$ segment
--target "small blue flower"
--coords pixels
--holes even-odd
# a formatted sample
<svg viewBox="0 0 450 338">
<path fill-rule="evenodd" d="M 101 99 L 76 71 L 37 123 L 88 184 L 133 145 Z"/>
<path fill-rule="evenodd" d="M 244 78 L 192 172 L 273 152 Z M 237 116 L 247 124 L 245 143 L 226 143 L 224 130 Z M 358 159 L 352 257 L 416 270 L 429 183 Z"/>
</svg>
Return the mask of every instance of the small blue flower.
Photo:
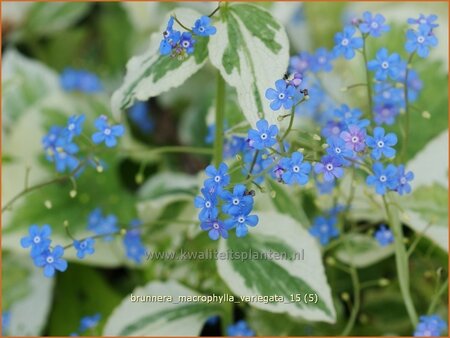
<svg viewBox="0 0 450 338">
<path fill-rule="evenodd" d="M 335 226 L 337 221 L 335 217 L 326 218 L 321 216 L 315 218 L 312 226 L 309 230 L 309 233 L 313 236 L 317 238 L 322 245 L 328 244 L 331 239 L 335 237 L 339 236 L 339 231 Z"/>
<path fill-rule="evenodd" d="M 327 140 L 328 147 L 326 149 L 327 154 L 331 155 L 338 158 L 342 161 L 342 165 L 345 166 L 349 165 L 348 157 L 349 158 L 353 157 L 353 152 L 351 149 L 347 148 L 345 141 L 343 139 L 336 137 L 328 137 Z"/>
<path fill-rule="evenodd" d="M 224 239 L 228 238 L 228 229 L 224 224 L 223 222 L 217 219 L 213 219 L 215 220 L 211 220 L 203 221 L 200 225 L 201 229 L 205 231 L 209 231 L 208 235 L 212 240 L 216 240 L 220 238 L 221 237 L 226 238 Z"/>
<path fill-rule="evenodd" d="M 3 336 L 7 334 L 5 333 L 9 330 L 11 318 L 11 312 L 9 311 L 3 311 L 2 314 L 2 326 L 1 324 L 2 330 L 2 334 Z"/>
<path fill-rule="evenodd" d="M 183 32 L 181 36 L 179 44 L 188 55 L 193 53 L 194 51 L 194 45 L 196 42 L 195 38 L 194 40 L 191 33 L 187 32 Z"/>
<path fill-rule="evenodd" d="M 192 29 L 193 33 L 200 36 L 208 36 L 213 35 L 217 32 L 215 27 L 211 25 L 211 18 L 207 16 L 203 16 L 201 17 L 195 21 L 194 26 Z"/>
<path fill-rule="evenodd" d="M 43 225 L 41 229 L 36 225 L 31 225 L 29 229 L 29 235 L 22 238 L 20 242 L 23 248 L 27 248 L 31 246 L 31 257 L 37 256 L 43 252 L 48 249 L 51 242 L 50 238 L 51 232 L 51 227 L 48 225 Z"/>
<path fill-rule="evenodd" d="M 243 237 L 247 235 L 248 231 L 247 225 L 253 227 L 257 225 L 258 221 L 259 221 L 258 216 L 254 215 L 250 215 L 242 214 L 241 215 L 237 215 L 232 218 L 229 219 L 224 222 L 226 228 L 229 229 L 236 228 L 236 233 L 237 237 Z"/>
<path fill-rule="evenodd" d="M 330 155 L 325 155 L 322 159 L 322 161 L 316 164 L 314 168 L 316 174 L 323 174 L 324 181 L 327 182 L 333 181 L 338 178 L 342 177 L 344 173 L 342 166 L 342 162 L 339 157 L 334 156 Z"/>
<path fill-rule="evenodd" d="M 220 317 L 216 315 L 217 316 L 211 316 L 206 320 L 205 324 L 209 326 L 213 326 L 217 324 L 218 324 L 218 323 L 220 319 Z"/>
<path fill-rule="evenodd" d="M 74 91 L 78 89 L 78 71 L 72 68 L 65 68 L 61 74 L 60 77 L 60 84 L 64 91 Z"/>
<path fill-rule="evenodd" d="M 289 63 L 289 68 L 291 72 L 294 72 L 299 74 L 303 76 L 307 70 L 309 70 L 311 66 L 312 62 L 312 56 L 307 52 L 303 51 L 294 56 L 291 57 Z"/>
<path fill-rule="evenodd" d="M 432 30 L 429 26 L 425 25 L 420 25 L 418 31 L 410 29 L 406 33 L 407 40 L 405 44 L 405 48 L 408 53 L 412 53 L 417 50 L 417 53 L 420 57 L 425 58 L 429 55 L 429 51 L 430 47 L 434 47 L 438 45 L 438 40 L 432 32 Z"/>
<path fill-rule="evenodd" d="M 413 18 L 409 18 L 407 21 L 408 24 L 413 25 L 425 25 L 430 27 L 431 29 L 434 28 L 438 27 L 440 25 L 433 23 L 439 18 L 435 15 L 429 15 L 428 17 L 424 16 L 426 15 L 420 14 L 419 18 L 415 19 Z"/>
<path fill-rule="evenodd" d="M 395 120 L 399 113 L 399 106 L 395 104 L 389 103 L 384 103 L 380 104 L 377 104 L 374 108 L 374 120 L 377 125 L 385 124 L 387 125 L 391 125 L 395 123 Z"/>
<path fill-rule="evenodd" d="M 68 91 L 78 91 L 88 93 L 94 93 L 98 92 L 102 90 L 102 85 L 100 80 L 95 74 L 82 70 L 77 70 L 70 68 L 65 68 L 61 74 L 60 79 L 60 83 L 63 90 Z"/>
<path fill-rule="evenodd" d="M 380 105 L 387 103 L 396 105 L 400 106 L 404 105 L 404 92 L 402 88 L 398 88 L 388 82 L 382 82 L 374 84 L 374 100 L 375 104 Z M 405 73 L 406 69 L 406 62 L 401 61 L 400 66 L 400 70 L 399 75 L 397 79 L 398 82 L 404 82 Z"/>
<path fill-rule="evenodd" d="M 246 194 L 246 188 L 243 184 L 238 184 L 234 186 L 232 193 L 228 191 L 222 191 L 219 196 L 225 201 L 222 208 L 223 212 L 228 214 L 234 216 L 242 214 L 249 214 L 253 207 L 253 197 Z"/>
<path fill-rule="evenodd" d="M 371 153 L 371 157 L 375 160 L 379 160 L 383 154 L 386 158 L 391 158 L 395 157 L 396 151 L 391 147 L 397 144 L 397 136 L 393 133 L 389 133 L 385 135 L 385 130 L 380 127 L 374 127 L 374 136 L 367 136 L 366 140 L 366 144 L 371 148 L 373 148 Z"/>
<path fill-rule="evenodd" d="M 388 189 L 395 189 L 397 185 L 398 176 L 397 175 L 397 168 L 393 164 L 389 164 L 385 169 L 382 163 L 376 162 L 373 166 L 374 175 L 369 175 L 366 180 L 366 183 L 370 186 L 374 186 L 376 193 L 380 195 L 384 195 Z"/>
<path fill-rule="evenodd" d="M 98 235 L 105 235 L 104 240 L 107 241 L 111 240 L 113 238 L 112 235 L 118 232 L 118 221 L 115 215 L 111 214 L 105 217 L 104 218 L 102 214 L 101 209 L 97 208 L 89 215 L 88 224 L 87 228 L 91 231 Z"/>
<path fill-rule="evenodd" d="M 346 123 L 342 121 L 328 120 L 330 121 L 327 121 L 324 127 L 321 131 L 322 135 L 327 138 L 332 137 L 339 137 L 342 131 L 346 130 Z"/>
<path fill-rule="evenodd" d="M 399 74 L 400 70 L 400 64 L 401 60 L 399 54 L 395 53 L 389 55 L 386 48 L 381 48 L 377 53 L 375 59 L 368 62 L 367 66 L 370 71 L 375 71 L 375 78 L 380 81 L 384 81 L 389 77 L 394 80 L 396 80 Z"/>
<path fill-rule="evenodd" d="M 324 71 L 325 72 L 330 72 L 333 68 L 331 62 L 334 58 L 334 55 L 326 49 L 324 48 L 318 48 L 312 58 L 311 69 L 314 72 Z"/>
<path fill-rule="evenodd" d="M 262 150 L 262 149 L 271 147 L 277 142 L 276 137 L 278 133 L 278 127 L 275 125 L 269 125 L 266 119 L 260 119 L 256 124 L 257 130 L 251 128 L 248 133 L 249 145 L 254 148 L 258 150 Z"/>
<path fill-rule="evenodd" d="M 227 331 L 227 335 L 230 336 L 239 336 L 237 337 L 244 336 L 254 336 L 255 332 L 249 327 L 246 321 L 242 320 L 241 320 L 233 324 L 228 326 Z"/>
<path fill-rule="evenodd" d="M 44 276 L 49 277 L 54 276 L 56 270 L 63 272 L 67 269 L 67 261 L 62 258 L 64 254 L 64 248 L 58 244 L 53 250 L 48 249 L 33 258 L 34 262 L 36 266 L 44 268 Z"/>
<path fill-rule="evenodd" d="M 85 115 L 83 114 L 78 116 L 77 115 L 71 116 L 68 120 L 66 128 L 68 141 L 69 140 L 70 141 L 76 136 L 80 135 L 82 131 L 83 124 L 85 120 Z"/>
<path fill-rule="evenodd" d="M 336 118 L 343 121 L 347 124 L 355 124 L 359 119 L 362 115 L 362 111 L 356 108 L 355 109 L 351 109 L 348 105 L 344 104 L 342 104 L 339 108 L 335 109 L 334 108 L 333 114 Z"/>
<path fill-rule="evenodd" d="M 354 37 L 356 30 L 353 26 L 345 26 L 343 32 L 339 32 L 335 34 L 334 39 L 335 45 L 333 49 L 333 52 L 336 57 L 342 55 L 347 59 L 352 59 L 355 55 L 355 50 L 363 47 L 363 39 L 360 37 Z"/>
<path fill-rule="evenodd" d="M 78 240 L 74 240 L 73 245 L 74 247 L 77 251 L 77 257 L 81 259 L 82 259 L 87 255 L 92 255 L 95 251 L 94 247 L 95 241 L 95 239 L 91 238 L 87 238 L 87 239 L 79 241 Z"/>
<path fill-rule="evenodd" d="M 381 225 L 379 229 L 375 232 L 374 236 L 380 245 L 381 246 L 386 246 L 390 244 L 394 241 L 394 237 L 392 231 L 385 226 L 386 225 Z"/>
<path fill-rule="evenodd" d="M 266 98 L 272 101 L 270 104 L 271 109 L 275 111 L 280 109 L 282 106 L 286 109 L 290 109 L 298 102 L 300 95 L 293 86 L 288 85 L 285 80 L 281 79 L 275 82 L 276 89 L 268 88 L 265 93 Z"/>
<path fill-rule="evenodd" d="M 405 172 L 405 166 L 403 165 L 399 165 L 398 168 L 397 176 L 398 180 L 396 188 L 397 192 L 401 195 L 405 194 L 409 194 L 411 191 L 411 187 L 409 183 L 411 181 L 414 179 L 414 173 L 410 171 L 409 172 Z"/>
<path fill-rule="evenodd" d="M 163 40 L 161 41 L 159 50 L 161 55 L 167 55 L 171 54 L 174 47 L 179 43 L 181 36 L 181 32 L 178 31 L 173 29 L 174 19 L 172 16 L 169 19 L 166 30 L 163 33 Z"/>
<path fill-rule="evenodd" d="M 224 187 L 228 185 L 230 182 L 230 177 L 228 173 L 228 167 L 225 163 L 221 162 L 218 169 L 216 169 L 213 165 L 209 165 L 205 170 L 206 174 L 210 177 L 205 182 L 205 186 L 213 186 L 217 188 L 215 190 L 220 187 Z"/>
<path fill-rule="evenodd" d="M 97 314 L 90 316 L 86 316 L 81 319 L 80 324 L 79 331 L 83 332 L 89 329 L 91 329 L 97 326 L 101 318 L 101 316 L 98 312 Z"/>
<path fill-rule="evenodd" d="M 365 130 L 361 128 L 356 125 L 350 125 L 349 127 L 348 125 L 348 130 L 341 132 L 340 137 L 341 138 L 345 141 L 346 145 L 347 148 L 352 150 L 356 152 L 360 152 L 364 150 L 366 145 L 365 144 L 366 134 Z"/>
<path fill-rule="evenodd" d="M 308 181 L 308 176 L 311 170 L 311 164 L 307 162 L 303 162 L 303 154 L 299 152 L 293 152 L 290 158 L 281 158 L 279 165 L 283 168 L 284 172 L 283 171 L 282 177 L 283 181 L 289 185 L 297 183 L 301 185 L 305 185 Z"/>
<path fill-rule="evenodd" d="M 114 147 L 117 143 L 116 138 L 121 137 L 124 133 L 124 129 L 123 125 L 117 125 L 111 126 L 108 122 L 106 116 L 103 115 L 97 118 L 95 122 L 95 126 L 98 131 L 92 135 L 92 141 L 96 144 L 100 143 L 105 142 L 107 147 Z"/>
<path fill-rule="evenodd" d="M 142 243 L 141 237 L 141 233 L 140 229 L 129 229 L 126 233 L 123 238 L 123 244 L 125 248 L 126 254 L 127 257 L 132 260 L 139 264 L 141 263 L 143 258 L 146 255 L 147 251 L 145 247 Z"/>
<path fill-rule="evenodd" d="M 447 324 L 440 316 L 436 315 L 428 315 L 426 316 L 420 316 L 419 321 L 414 332 L 414 336 L 418 337 L 422 337 L 441 336 L 443 332 L 447 329 Z"/>
<path fill-rule="evenodd" d="M 385 20 L 385 19 L 381 14 L 377 14 L 373 16 L 372 17 L 372 13 L 366 11 L 366 12 L 363 13 L 363 21 L 359 26 L 360 29 L 362 33 L 370 33 L 368 34 L 374 37 L 380 37 L 382 33 L 387 32 L 391 29 L 390 28 L 389 26 L 384 24 Z"/>
<path fill-rule="evenodd" d="M 202 188 L 201 191 L 204 196 L 196 196 L 194 200 L 194 204 L 196 208 L 200 208 L 202 209 L 199 214 L 199 219 L 201 221 L 214 219 L 218 216 L 218 211 L 216 207 L 217 205 L 217 199 L 216 190 L 212 190 L 212 192 L 206 188 Z"/>
<path fill-rule="evenodd" d="M 245 149 L 247 145 L 247 142 L 246 138 L 233 135 L 230 140 L 226 140 L 224 147 L 223 154 L 224 158 L 232 158 L 234 157 Z"/>
<path fill-rule="evenodd" d="M 128 113 L 129 118 L 138 129 L 143 133 L 147 134 L 151 133 L 154 129 L 154 123 L 148 113 L 148 106 L 146 102 L 139 101 L 134 103 L 134 104 L 130 109 Z"/>
</svg>

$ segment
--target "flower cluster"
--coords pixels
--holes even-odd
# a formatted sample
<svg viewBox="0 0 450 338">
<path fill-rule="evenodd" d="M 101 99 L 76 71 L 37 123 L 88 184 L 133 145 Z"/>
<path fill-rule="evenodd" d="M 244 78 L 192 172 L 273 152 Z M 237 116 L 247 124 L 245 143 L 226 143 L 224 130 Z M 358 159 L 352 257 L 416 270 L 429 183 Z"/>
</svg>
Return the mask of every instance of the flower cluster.
<svg viewBox="0 0 450 338">
<path fill-rule="evenodd" d="M 84 70 L 78 70 L 71 68 L 67 68 L 63 70 L 60 76 L 60 83 L 62 88 L 66 91 L 76 91 L 88 93 L 95 93 L 100 92 L 103 88 L 102 84 L 99 78 L 94 74 Z"/>
<path fill-rule="evenodd" d="M 411 18 L 407 21 L 410 25 L 417 26 L 417 29 L 408 29 L 406 34 L 407 40 L 405 44 L 405 48 L 408 53 L 412 53 L 416 52 L 421 58 L 426 58 L 429 54 L 430 48 L 437 46 L 439 40 L 435 37 L 433 29 L 439 26 L 433 22 L 437 20 L 437 15 L 431 15 L 427 17 L 421 15 L 418 19 Z"/>
<path fill-rule="evenodd" d="M 195 207 L 201 209 L 199 215 L 200 225 L 201 229 L 207 231 L 210 238 L 216 240 L 221 237 L 228 238 L 228 231 L 235 228 L 237 237 L 247 236 L 248 230 L 247 226 L 256 226 L 258 222 L 258 217 L 250 214 L 253 208 L 253 197 L 243 184 L 236 184 L 231 191 L 226 190 L 230 183 L 230 177 L 228 171 L 228 167 L 225 163 L 221 163 L 217 169 L 211 165 L 207 167 L 205 171 L 208 177 L 204 182 L 204 186 L 201 190 L 202 196 L 197 196 L 194 201 Z M 220 209 L 223 214 L 229 217 L 225 220 L 219 219 Z"/>
<path fill-rule="evenodd" d="M 137 219 L 133 219 L 129 224 L 129 228 L 126 232 L 124 236 L 122 241 L 126 252 L 126 256 L 131 260 L 138 264 L 142 263 L 142 259 L 146 254 L 147 251 L 142 242 L 142 231 L 140 227 L 143 223 Z"/>
<path fill-rule="evenodd" d="M 45 151 L 47 160 L 55 164 L 56 171 L 60 172 L 64 172 L 68 171 L 73 172 L 81 167 L 82 160 L 78 155 L 80 148 L 74 141 L 83 134 L 83 125 L 86 118 L 84 114 L 69 117 L 66 126 L 52 126 L 47 134 L 42 139 L 42 144 Z M 92 135 L 92 140 L 96 145 L 105 141 L 106 147 L 114 147 L 117 143 L 116 138 L 122 136 L 125 128 L 121 125 L 115 125 L 111 126 L 107 121 L 107 117 L 103 115 L 96 119 L 94 124 L 98 131 Z M 87 158 L 82 163 L 90 162 Z"/>
<path fill-rule="evenodd" d="M 414 336 L 419 337 L 441 336 L 443 332 L 447 329 L 447 325 L 445 321 L 437 315 L 429 315 L 425 316 L 421 316 L 418 324 L 414 333 Z"/>
<path fill-rule="evenodd" d="M 160 44 L 159 50 L 161 55 L 169 55 L 178 59 L 183 60 L 193 53 L 194 53 L 195 45 L 197 41 L 194 37 L 207 37 L 216 33 L 216 28 L 211 25 L 211 18 L 207 16 L 203 16 L 195 21 L 194 25 L 191 30 L 182 33 L 174 28 L 173 27 L 175 19 L 172 15 L 169 19 L 166 30 L 163 33 L 163 38 Z"/>
</svg>

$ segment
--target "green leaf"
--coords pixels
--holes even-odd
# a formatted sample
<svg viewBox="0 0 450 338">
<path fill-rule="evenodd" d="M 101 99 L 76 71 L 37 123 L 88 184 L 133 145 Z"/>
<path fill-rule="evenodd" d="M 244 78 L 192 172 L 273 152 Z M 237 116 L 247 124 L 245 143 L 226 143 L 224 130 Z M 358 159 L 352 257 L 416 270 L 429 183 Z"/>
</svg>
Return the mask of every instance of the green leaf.
<svg viewBox="0 0 450 338">
<path fill-rule="evenodd" d="M 79 2 L 80 3 L 60 2 L 53 3 L 34 3 L 27 12 L 27 17 L 24 21 L 25 25 L 23 28 L 24 32 L 30 36 L 47 35 L 58 32 L 72 25 L 85 15 L 90 8 L 91 4 Z"/>
<path fill-rule="evenodd" d="M 134 57 L 127 63 L 127 73 L 122 85 L 113 95 L 111 101 L 113 114 L 118 120 L 122 111 L 131 106 L 135 100 L 144 101 L 151 97 L 156 96 L 172 88 L 182 85 L 188 78 L 199 70 L 205 64 L 208 52 L 207 49 L 208 37 L 195 37 L 196 41 L 194 53 L 186 59 L 181 61 L 175 58 L 169 56 L 160 55 L 159 46 L 162 39 L 162 33 L 166 28 L 168 16 L 159 31 L 150 37 L 150 46 L 146 52 L 142 55 Z M 192 25 L 202 15 L 194 10 L 181 8 L 176 10 L 171 14 L 176 16 L 181 22 L 187 25 Z M 176 22 L 173 29 L 183 30 Z"/>
<path fill-rule="evenodd" d="M 211 62 L 216 67 L 229 85 L 236 88 L 239 104 L 247 120 L 254 126 L 262 115 L 272 124 L 277 124 L 277 114 L 270 110 L 269 103 L 265 98 L 266 89 L 274 86 L 274 82 L 282 77 L 288 66 L 289 48 L 286 32 L 279 22 L 266 10 L 252 4 L 235 3 L 224 6 L 221 10 L 221 21 L 216 23 L 217 33 L 211 37 L 208 47 Z"/>
<path fill-rule="evenodd" d="M 259 212 L 259 224 L 244 238 L 237 238 L 232 236 L 227 240 L 221 240 L 219 256 L 231 252 L 241 255 L 252 255 L 247 259 L 218 259 L 218 270 L 220 275 L 234 293 L 239 296 L 283 296 L 285 301 L 268 303 L 254 301 L 249 303 L 254 307 L 276 313 L 288 313 L 293 316 L 315 321 L 334 322 L 336 317 L 329 286 L 324 272 L 319 245 L 311 235 L 295 220 L 287 216 L 274 212 Z M 317 295 L 317 302 L 304 303 L 304 294 Z M 275 252 L 288 259 L 261 258 Z M 291 295 L 300 294 L 302 301 L 298 302 L 291 302 Z M 260 259 L 251 259 L 256 253 Z"/>
<path fill-rule="evenodd" d="M 2 306 L 3 310 L 9 310 L 11 315 L 11 320 L 8 334 L 12 336 L 40 336 L 46 324 L 52 301 L 54 280 L 53 278 L 44 277 L 42 269 L 35 267 L 30 257 L 24 256 L 14 256 L 11 254 L 6 255 L 3 250 L 2 283 L 2 296 L 3 294 Z M 6 239 L 2 239 L 3 244 Z"/>
<path fill-rule="evenodd" d="M 336 251 L 336 257 L 343 262 L 350 265 L 353 265 L 358 268 L 364 268 L 376 263 L 392 255 L 394 251 L 393 245 L 390 245 L 383 247 L 371 236 L 360 234 L 354 234 L 345 239 L 343 243 L 339 245 Z"/>
<path fill-rule="evenodd" d="M 219 304 L 200 302 L 184 302 L 176 303 L 179 301 L 178 296 L 193 296 L 200 295 L 196 292 L 187 288 L 175 281 L 170 280 L 166 282 L 152 282 L 143 287 L 136 288 L 131 294 L 125 298 L 108 319 L 104 329 L 103 334 L 109 336 L 113 335 L 128 336 L 159 336 L 174 335 L 195 336 L 199 335 L 205 322 L 210 316 L 219 314 L 221 312 Z M 152 302 L 132 302 L 131 295 L 144 297 L 147 296 L 169 296 L 173 297 L 171 302 L 167 297 L 166 301 Z"/>
</svg>

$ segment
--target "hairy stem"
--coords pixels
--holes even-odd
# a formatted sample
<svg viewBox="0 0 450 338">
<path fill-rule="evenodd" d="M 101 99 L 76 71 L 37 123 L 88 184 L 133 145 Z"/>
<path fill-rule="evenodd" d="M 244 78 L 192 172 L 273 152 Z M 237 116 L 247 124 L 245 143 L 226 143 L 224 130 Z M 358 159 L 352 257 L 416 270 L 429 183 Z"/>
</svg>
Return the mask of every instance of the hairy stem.
<svg viewBox="0 0 450 338">
<path fill-rule="evenodd" d="M 225 95 L 226 93 L 225 82 L 221 75 L 219 71 L 217 73 L 216 101 L 215 120 L 215 130 L 214 149 L 214 153 L 213 158 L 215 167 L 218 168 L 222 160 L 223 153 L 224 135 L 224 123 L 225 101 Z"/>
</svg>

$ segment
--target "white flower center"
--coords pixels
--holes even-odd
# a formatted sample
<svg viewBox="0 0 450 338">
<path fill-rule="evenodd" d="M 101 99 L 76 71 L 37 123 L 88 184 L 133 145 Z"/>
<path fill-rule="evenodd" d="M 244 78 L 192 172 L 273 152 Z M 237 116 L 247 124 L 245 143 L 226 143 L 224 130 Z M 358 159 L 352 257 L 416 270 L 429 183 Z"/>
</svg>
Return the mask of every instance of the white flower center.
<svg viewBox="0 0 450 338">
<path fill-rule="evenodd" d="M 371 26 L 373 29 L 377 29 L 379 25 L 378 24 L 377 22 L 373 22 L 372 21 Z"/>
<path fill-rule="evenodd" d="M 328 229 L 327 225 L 323 224 L 325 225 L 321 225 L 320 227 L 320 231 L 323 233 L 326 233 Z"/>
<path fill-rule="evenodd" d="M 111 133 L 111 129 L 110 128 L 106 128 L 104 131 L 105 136 L 106 135 L 110 135 Z"/>
<path fill-rule="evenodd" d="M 268 136 L 266 133 L 262 133 L 261 135 L 261 139 L 264 140 L 266 140 Z"/>
<path fill-rule="evenodd" d="M 403 185 L 407 183 L 407 179 L 405 177 L 401 177 L 400 179 L 400 183 Z"/>
<path fill-rule="evenodd" d="M 378 141 L 377 145 L 379 148 L 383 148 L 385 144 L 384 143 L 381 139 L 380 141 Z"/>
<path fill-rule="evenodd" d="M 204 32 L 205 30 L 206 29 L 202 26 L 200 27 L 199 28 L 199 32 Z"/>
<path fill-rule="evenodd" d="M 41 241 L 41 240 L 40 236 L 36 236 L 33 238 L 33 242 L 36 244 L 40 243 Z"/>
<path fill-rule="evenodd" d="M 285 98 L 285 94 L 283 93 L 279 93 L 278 97 L 281 101 L 282 100 Z"/>
<path fill-rule="evenodd" d="M 298 173 L 300 170 L 299 166 L 295 165 L 296 166 L 293 166 L 292 170 L 294 171 L 292 172 Z"/>
<path fill-rule="evenodd" d="M 238 218 L 238 222 L 240 223 L 244 223 L 245 219 L 243 216 L 241 216 Z"/>
<path fill-rule="evenodd" d="M 346 112 L 344 115 L 345 118 L 348 119 L 352 117 L 352 116 L 351 112 Z"/>
<path fill-rule="evenodd" d="M 185 40 L 185 41 L 182 42 L 182 46 L 185 48 L 188 48 L 190 46 L 190 42 Z"/>
<path fill-rule="evenodd" d="M 349 40 L 346 38 L 345 38 L 341 41 L 341 45 L 343 46 L 347 46 L 349 44 Z"/>
<path fill-rule="evenodd" d="M 379 177 L 379 181 L 382 182 L 386 182 L 387 178 L 385 175 L 382 175 Z"/>
<path fill-rule="evenodd" d="M 360 139 L 356 136 L 353 136 L 351 140 L 352 143 L 357 143 L 359 140 Z"/>
<path fill-rule="evenodd" d="M 425 24 L 426 22 L 426 20 L 424 19 L 420 19 L 419 21 L 421 24 Z"/>
<path fill-rule="evenodd" d="M 326 62 L 326 58 L 322 56 L 318 58 L 318 62 L 321 64 L 324 64 Z"/>
<path fill-rule="evenodd" d="M 332 129 L 332 133 L 334 134 L 338 134 L 340 132 L 340 128 L 338 126 L 334 126 Z"/>
<path fill-rule="evenodd" d="M 52 264 L 54 262 L 54 258 L 52 256 L 48 256 L 46 259 L 46 260 L 48 264 Z"/>
<path fill-rule="evenodd" d="M 71 123 L 70 125 L 69 123 L 68 130 L 70 130 L 71 131 L 75 129 L 75 124 Z"/>
<path fill-rule="evenodd" d="M 332 171 L 334 167 L 333 164 L 329 163 L 326 165 L 326 169 L 329 171 Z"/>
<path fill-rule="evenodd" d="M 205 207 L 208 208 L 212 207 L 211 206 L 211 202 L 210 201 L 206 201 L 205 203 Z"/>
<path fill-rule="evenodd" d="M 237 198 L 234 198 L 232 201 L 233 205 L 238 205 L 240 202 L 241 201 Z"/>
<path fill-rule="evenodd" d="M 213 228 L 217 230 L 218 229 L 220 228 L 219 223 L 215 222 L 214 224 L 213 222 Z"/>
<path fill-rule="evenodd" d="M 221 181 L 221 177 L 218 175 L 214 177 L 214 181 L 218 183 L 219 182 Z"/>
<path fill-rule="evenodd" d="M 80 247 L 81 249 L 85 249 L 86 247 L 86 241 L 85 243 L 84 241 L 80 243 Z"/>
<path fill-rule="evenodd" d="M 342 150 L 338 147 L 335 148 L 335 153 L 340 154 Z"/>
<path fill-rule="evenodd" d="M 389 63 L 387 61 L 383 61 L 385 62 L 382 62 L 381 67 L 384 69 L 388 69 L 389 67 Z"/>
<path fill-rule="evenodd" d="M 417 42 L 422 44 L 425 40 L 426 39 L 422 36 L 420 36 L 417 38 Z"/>
</svg>

